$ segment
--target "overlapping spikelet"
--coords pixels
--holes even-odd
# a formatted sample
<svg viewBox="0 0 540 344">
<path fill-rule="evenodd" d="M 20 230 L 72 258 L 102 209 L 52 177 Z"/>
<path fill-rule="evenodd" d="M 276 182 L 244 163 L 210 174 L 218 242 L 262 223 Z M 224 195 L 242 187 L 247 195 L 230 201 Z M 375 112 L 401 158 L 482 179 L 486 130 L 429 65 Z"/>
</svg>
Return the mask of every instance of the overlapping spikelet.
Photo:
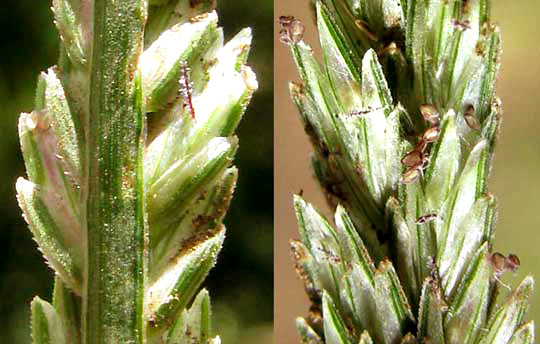
<svg viewBox="0 0 540 344">
<path fill-rule="evenodd" d="M 234 132 L 257 85 L 255 75 L 246 64 L 251 42 L 251 31 L 245 28 L 226 44 L 214 10 L 216 1 L 150 1 L 145 32 L 145 49 L 140 61 L 147 126 L 146 148 L 144 154 L 144 184 L 149 230 L 147 289 L 144 304 L 149 343 L 219 343 L 219 337 L 212 338 L 210 323 L 210 298 L 205 290 L 199 292 L 199 287 L 216 260 L 224 239 L 225 231 L 222 220 L 229 206 L 237 178 L 237 170 L 231 164 L 239 144 Z M 83 123 L 88 115 L 89 65 L 92 34 L 92 1 L 53 0 L 53 9 L 62 44 L 60 63 L 41 75 L 38 82 L 35 111 L 20 116 L 19 129 L 22 149 L 27 169 L 27 179 L 20 178 L 17 183 L 18 199 L 30 228 L 45 258 L 57 274 L 53 305 L 36 298 L 32 304 L 34 343 L 81 343 L 80 315 L 85 251 L 84 196 L 84 153 L 87 149 Z"/>
<path fill-rule="evenodd" d="M 501 42 L 499 29 L 490 22 L 490 0 L 445 1 L 410 0 L 317 0 L 313 2 L 322 52 L 322 62 L 317 61 L 311 49 L 302 39 L 304 26 L 293 17 L 280 17 L 280 39 L 290 47 L 302 81 L 290 83 L 290 91 L 313 145 L 312 166 L 329 203 L 335 210 L 334 226 L 298 195 L 294 200 L 301 238 L 291 244 L 296 265 L 313 305 L 307 318 L 298 318 L 297 325 L 305 343 L 534 343 L 534 322 L 526 322 L 525 317 L 533 287 L 533 279 L 528 277 L 507 295 L 499 292 L 500 274 L 517 268 L 519 261 L 516 256 L 505 257 L 491 251 L 496 213 L 496 199 L 486 188 L 501 116 L 501 103 L 495 95 L 495 81 L 499 65 Z"/>
</svg>

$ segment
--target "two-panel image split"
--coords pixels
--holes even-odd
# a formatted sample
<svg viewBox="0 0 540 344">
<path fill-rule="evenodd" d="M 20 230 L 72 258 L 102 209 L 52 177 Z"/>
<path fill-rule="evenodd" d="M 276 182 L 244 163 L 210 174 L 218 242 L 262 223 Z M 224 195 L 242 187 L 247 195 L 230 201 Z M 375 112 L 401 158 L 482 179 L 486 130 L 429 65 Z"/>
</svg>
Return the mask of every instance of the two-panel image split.
<svg viewBox="0 0 540 344">
<path fill-rule="evenodd" d="M 0 197 L 5 200 L 0 208 L 0 344 L 534 344 L 536 336 L 535 321 L 540 319 L 540 299 L 533 283 L 540 278 L 540 112 L 535 106 L 540 88 L 540 1 L 467 0 L 5 0 L 0 7 L 0 26 L 5 34 L 0 43 L 0 102 L 4 111 L 0 140 Z"/>
</svg>

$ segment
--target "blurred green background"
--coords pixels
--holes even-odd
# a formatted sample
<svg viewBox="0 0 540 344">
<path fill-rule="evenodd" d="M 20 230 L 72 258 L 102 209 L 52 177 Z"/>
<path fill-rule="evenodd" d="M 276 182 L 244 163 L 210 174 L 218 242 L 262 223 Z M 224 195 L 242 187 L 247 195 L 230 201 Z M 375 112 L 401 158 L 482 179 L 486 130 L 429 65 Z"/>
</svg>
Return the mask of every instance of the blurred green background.
<svg viewBox="0 0 540 344">
<path fill-rule="evenodd" d="M 211 272 L 205 284 L 212 296 L 215 332 L 220 334 L 224 343 L 271 343 L 273 336 L 273 169 L 273 49 L 272 0 L 258 0 L 256 6 L 249 0 L 219 1 L 218 13 L 227 38 L 247 26 L 253 28 L 254 40 L 249 63 L 257 73 L 259 87 L 238 130 L 240 146 L 235 163 L 239 168 L 239 183 L 226 222 L 228 234 L 217 265 Z M 30 344 L 29 304 L 35 294 L 47 300 L 51 300 L 53 273 L 44 262 L 23 220 L 15 198 L 15 182 L 17 177 L 25 174 L 17 136 L 17 120 L 20 112 L 32 111 L 34 90 L 38 73 L 56 63 L 58 52 L 58 39 L 51 12 L 49 0 L 4 0 L 0 6 L 0 26 L 2 34 L 0 46 L 0 100 L 2 115 L 0 126 L 0 197 L 3 201 L 0 212 L 0 344 Z"/>
<path fill-rule="evenodd" d="M 492 20 L 501 27 L 503 38 L 503 54 L 497 92 L 503 103 L 504 110 L 501 136 L 496 151 L 490 186 L 490 190 L 498 197 L 499 217 L 495 235 L 494 250 L 504 254 L 515 253 L 521 260 L 521 267 L 516 274 L 507 273 L 502 280 L 513 287 L 527 274 L 531 274 L 540 282 L 540 109 L 540 28 L 538 24 L 540 9 L 540 0 L 511 1 L 505 0 L 492 0 Z M 292 194 L 302 189 L 305 198 L 329 215 L 322 193 L 312 177 L 307 158 L 311 149 L 295 108 L 290 100 L 287 82 L 299 79 L 288 48 L 278 42 L 275 45 L 275 148 L 276 152 L 275 167 L 275 229 L 275 336 L 281 344 L 300 343 L 294 324 L 294 317 L 307 314 L 309 305 L 301 282 L 296 278 L 289 250 L 289 239 L 299 237 L 292 206 Z M 318 38 L 308 8 L 309 0 L 275 0 L 275 19 L 281 15 L 294 15 L 306 24 L 305 38 L 318 52 Z M 540 287 L 536 287 L 528 318 L 540 322 Z"/>
</svg>

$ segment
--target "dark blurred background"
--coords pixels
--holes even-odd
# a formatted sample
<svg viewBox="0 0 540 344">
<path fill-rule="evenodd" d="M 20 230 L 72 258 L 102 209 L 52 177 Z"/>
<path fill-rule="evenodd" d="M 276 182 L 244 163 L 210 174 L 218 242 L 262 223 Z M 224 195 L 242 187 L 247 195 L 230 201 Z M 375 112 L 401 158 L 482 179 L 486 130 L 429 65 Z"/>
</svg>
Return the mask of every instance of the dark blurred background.
<svg viewBox="0 0 540 344">
<path fill-rule="evenodd" d="M 504 254 L 515 253 L 521 260 L 521 267 L 516 274 L 506 274 L 503 279 L 505 283 L 515 286 L 526 274 L 532 274 L 538 283 L 540 279 L 540 110 L 538 106 L 540 87 L 540 29 L 538 25 L 538 14 L 540 10 L 540 0 L 520 1 L 492 0 L 492 20 L 500 25 L 503 37 L 503 48 L 502 65 L 498 82 L 498 95 L 502 99 L 504 111 L 501 136 L 496 151 L 490 186 L 490 190 L 498 197 L 499 217 L 495 235 L 494 250 Z M 292 195 L 303 189 L 305 198 L 329 215 L 322 193 L 312 177 L 307 158 L 311 149 L 295 108 L 290 100 L 287 82 L 299 79 L 288 48 L 275 41 L 275 148 L 276 152 L 275 167 L 275 241 L 275 336 L 280 344 L 300 343 L 294 323 L 295 317 L 307 314 L 309 305 L 302 285 L 294 272 L 288 244 L 290 239 L 299 237 L 292 206 Z M 308 8 L 309 0 L 275 0 L 275 29 L 278 15 L 294 15 L 306 24 L 306 40 L 318 51 L 318 39 Z M 528 319 L 540 320 L 540 291 L 537 287 L 532 300 Z"/>
<path fill-rule="evenodd" d="M 253 29 L 254 39 L 249 63 L 257 74 L 259 87 L 238 130 L 240 145 L 235 164 L 239 169 L 239 181 L 235 196 L 225 222 L 228 228 L 227 237 L 217 265 L 211 272 L 205 284 L 212 297 L 215 333 L 220 334 L 224 343 L 271 343 L 273 336 L 273 162 L 273 34 L 273 0 L 257 0 L 255 5 L 249 0 L 219 1 L 218 9 L 221 24 L 228 39 L 246 25 Z M 16 201 L 14 185 L 17 177 L 25 175 L 17 134 L 17 120 L 20 112 L 30 112 L 33 108 L 34 90 L 38 73 L 55 64 L 58 56 L 58 38 L 48 0 L 6 0 L 0 7 L 0 32 L 4 33 L 0 43 L 0 105 L 3 119 L 0 123 L 0 197 L 3 201 L 0 211 L 0 344 L 30 344 L 30 301 L 36 295 L 50 301 L 53 283 L 53 272 L 46 265 L 23 220 Z"/>
</svg>

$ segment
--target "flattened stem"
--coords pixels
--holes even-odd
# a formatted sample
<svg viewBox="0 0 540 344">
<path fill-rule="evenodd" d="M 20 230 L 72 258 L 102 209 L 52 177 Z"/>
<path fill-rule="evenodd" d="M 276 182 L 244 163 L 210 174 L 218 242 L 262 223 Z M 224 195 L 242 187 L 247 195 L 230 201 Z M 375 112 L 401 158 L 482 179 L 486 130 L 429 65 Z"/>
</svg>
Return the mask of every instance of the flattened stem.
<svg viewBox="0 0 540 344">
<path fill-rule="evenodd" d="M 84 294 L 83 327 L 83 344 L 112 343 L 143 344 L 145 335 L 143 316 L 143 300 L 146 269 L 144 247 L 146 232 L 144 214 L 143 173 L 144 124 L 141 79 L 137 74 L 137 65 L 143 46 L 143 33 L 146 16 L 146 9 L 144 0 L 94 0 L 94 31 L 90 89 L 90 114 L 86 128 L 88 140 L 88 192 L 86 220 L 87 226 L 87 260 Z"/>
</svg>

